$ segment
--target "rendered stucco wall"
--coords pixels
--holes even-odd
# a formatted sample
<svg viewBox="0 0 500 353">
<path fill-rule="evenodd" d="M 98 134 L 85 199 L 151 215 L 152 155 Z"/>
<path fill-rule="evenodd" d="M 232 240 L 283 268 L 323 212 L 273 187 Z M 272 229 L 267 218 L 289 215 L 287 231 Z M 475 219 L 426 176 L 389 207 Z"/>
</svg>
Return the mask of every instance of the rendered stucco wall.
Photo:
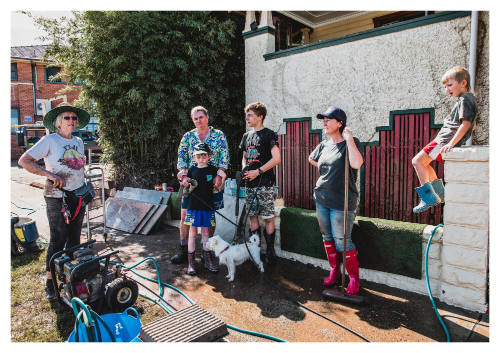
<svg viewBox="0 0 500 353">
<path fill-rule="evenodd" d="M 460 18 L 323 48 L 265 61 L 263 55 L 274 51 L 274 35 L 267 33 L 245 38 L 246 102 L 263 101 L 267 106 L 269 112 L 264 125 L 276 131 L 284 118 L 311 117 L 333 105 L 339 106 L 346 111 L 349 124 L 362 142 L 379 139 L 374 128 L 388 124 L 390 110 L 435 108 L 436 123 L 442 123 L 443 119 L 450 111 L 455 101 L 444 93 L 440 78 L 446 70 L 456 65 L 469 66 L 470 16 Z M 476 93 L 479 105 L 478 126 L 474 136 L 474 144 L 488 144 L 489 94 L 489 16 L 487 12 L 481 12 L 479 17 L 478 62 Z M 321 128 L 320 121 L 313 120 L 313 128 Z"/>
</svg>

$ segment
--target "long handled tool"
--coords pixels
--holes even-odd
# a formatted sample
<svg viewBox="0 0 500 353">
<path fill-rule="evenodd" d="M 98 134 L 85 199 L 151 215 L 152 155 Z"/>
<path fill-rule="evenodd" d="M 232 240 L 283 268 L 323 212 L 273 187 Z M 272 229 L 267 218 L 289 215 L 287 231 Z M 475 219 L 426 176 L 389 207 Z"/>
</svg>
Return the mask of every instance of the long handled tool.
<svg viewBox="0 0 500 353">
<path fill-rule="evenodd" d="M 362 304 L 364 300 L 362 296 L 350 294 L 346 293 L 345 285 L 346 259 L 346 239 L 347 233 L 348 201 L 349 173 L 349 160 L 347 143 L 346 141 L 345 162 L 345 176 L 344 183 L 345 181 L 344 206 L 344 216 L 343 239 L 343 259 L 341 281 L 341 290 L 325 289 L 322 294 L 327 298 L 336 301 L 349 303 L 354 304 Z"/>
<path fill-rule="evenodd" d="M 237 244 L 244 242 L 242 238 L 243 220 L 245 219 L 246 209 L 246 204 L 247 203 L 243 204 L 242 212 L 240 217 L 239 211 L 241 183 L 242 173 L 241 171 L 236 171 L 236 196 L 235 203 L 236 201 L 235 208 L 235 224 L 238 225 L 235 230 L 232 243 Z"/>
</svg>

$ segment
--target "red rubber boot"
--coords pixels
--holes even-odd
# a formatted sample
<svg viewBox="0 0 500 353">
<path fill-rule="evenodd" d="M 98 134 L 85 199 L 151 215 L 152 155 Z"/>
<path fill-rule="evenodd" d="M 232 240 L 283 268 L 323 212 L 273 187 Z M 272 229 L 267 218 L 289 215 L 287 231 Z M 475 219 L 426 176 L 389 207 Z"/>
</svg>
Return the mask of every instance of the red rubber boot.
<svg viewBox="0 0 500 353">
<path fill-rule="evenodd" d="M 323 241 L 328 261 L 330 265 L 331 269 L 329 276 L 325 278 L 323 282 L 324 286 L 331 286 L 336 282 L 340 275 L 340 260 L 339 253 L 336 248 L 334 242 Z"/>
<path fill-rule="evenodd" d="M 359 291 L 359 265 L 357 257 L 357 249 L 356 249 L 346 252 L 346 262 L 345 266 L 349 276 L 349 283 L 348 287 L 346 291 L 347 294 L 358 295 Z"/>
</svg>

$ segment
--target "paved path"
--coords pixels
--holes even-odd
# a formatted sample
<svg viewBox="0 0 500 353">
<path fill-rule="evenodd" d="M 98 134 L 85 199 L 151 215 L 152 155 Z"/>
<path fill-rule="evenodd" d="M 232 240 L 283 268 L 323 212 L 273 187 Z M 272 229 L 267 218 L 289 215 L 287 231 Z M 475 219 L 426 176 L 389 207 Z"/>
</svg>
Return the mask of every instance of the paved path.
<svg viewBox="0 0 500 353">
<path fill-rule="evenodd" d="M 289 301 L 263 278 L 259 274 L 252 263 L 245 263 L 237 268 L 235 280 L 230 284 L 225 278 L 226 268 L 215 274 L 202 270 L 202 264 L 198 261 L 199 275 L 187 276 L 185 266 L 170 264 L 169 258 L 175 253 L 178 245 L 178 229 L 174 227 L 164 227 L 148 236 L 111 231 L 109 237 L 109 245 L 104 244 L 102 235 L 97 235 L 98 248 L 108 247 L 120 250 L 120 258 L 125 264 L 130 266 L 149 256 L 156 259 L 160 268 L 161 280 L 179 288 L 204 309 L 233 326 L 274 336 L 293 342 L 360 342 L 360 338 L 341 327 L 331 323 Z M 384 285 L 361 281 L 362 293 L 367 303 L 363 306 L 347 305 L 324 301 L 322 297 L 322 279 L 328 272 L 312 266 L 280 258 L 276 267 L 266 267 L 266 274 L 283 290 L 307 307 L 358 332 L 373 342 L 432 342 L 445 340 L 445 335 L 435 315 L 428 297 L 399 290 Z M 11 169 L 11 201 L 21 207 L 28 207 L 37 211 L 29 217 L 35 218 L 41 238 L 48 239 L 48 225 L 46 220 L 42 189 L 30 186 L 33 182 L 43 183 L 44 179 L 28 173 L 13 165 Z M 489 316 L 469 312 L 438 303 L 440 311 L 454 341 L 489 341 Z M 166 289 L 164 297 L 176 310 L 188 306 L 187 301 L 174 291 Z M 228 340 L 233 342 L 268 341 L 263 339 L 229 330 Z M 154 268 L 146 264 L 140 268 L 140 272 L 152 277 L 156 275 Z M 12 205 L 12 211 L 22 215 L 22 211 Z M 156 289 L 153 283 L 145 281 L 149 288 Z"/>
</svg>

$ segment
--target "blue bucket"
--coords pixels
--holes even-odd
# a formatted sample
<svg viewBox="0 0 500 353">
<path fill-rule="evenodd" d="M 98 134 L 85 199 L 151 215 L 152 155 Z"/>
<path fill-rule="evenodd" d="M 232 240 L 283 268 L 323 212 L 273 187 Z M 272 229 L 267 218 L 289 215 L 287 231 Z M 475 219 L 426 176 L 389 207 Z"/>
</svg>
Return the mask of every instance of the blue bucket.
<svg viewBox="0 0 500 353">
<path fill-rule="evenodd" d="M 24 217 L 20 217 L 18 222 L 14 226 L 14 232 L 17 237 L 22 244 L 25 245 L 32 242 L 37 240 L 39 236 L 36 225 L 35 221 L 30 218 Z"/>
<path fill-rule="evenodd" d="M 142 342 L 139 338 L 140 330 L 142 326 L 138 313 L 135 308 L 129 307 L 122 312 L 124 313 L 115 313 L 105 314 L 101 316 L 102 319 L 110 329 L 114 337 L 116 342 Z M 96 327 L 94 332 L 94 336 L 97 337 L 96 331 L 99 330 L 101 335 L 101 342 L 113 342 L 108 332 L 99 320 L 96 320 Z M 78 323 L 78 334 L 79 342 L 89 342 L 84 322 L 80 321 Z M 76 342 L 75 337 L 75 330 L 73 330 L 68 338 L 67 342 Z M 133 311 L 135 317 L 128 314 L 128 311 Z"/>
</svg>

